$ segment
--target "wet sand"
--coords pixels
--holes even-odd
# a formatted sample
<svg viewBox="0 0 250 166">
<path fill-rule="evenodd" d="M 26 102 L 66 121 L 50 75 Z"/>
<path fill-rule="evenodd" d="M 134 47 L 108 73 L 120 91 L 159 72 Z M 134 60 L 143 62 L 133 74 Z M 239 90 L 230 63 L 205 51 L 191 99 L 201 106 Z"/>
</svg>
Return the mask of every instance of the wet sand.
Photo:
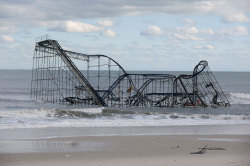
<svg viewBox="0 0 250 166">
<path fill-rule="evenodd" d="M 112 166 L 134 165 L 153 166 L 153 165 L 160 166 L 174 165 L 175 166 L 183 165 L 188 166 L 194 165 L 205 166 L 250 166 L 250 135 L 167 135 L 163 136 L 159 135 L 155 136 L 151 135 L 152 136 L 95 136 L 73 137 L 63 137 L 59 138 L 23 140 L 15 144 L 11 143 L 6 148 L 20 144 L 24 145 L 22 148 L 32 149 L 32 152 L 15 152 L 15 147 L 13 147 L 14 151 L 4 152 L 0 152 L 0 166 L 40 166 L 44 165 L 63 166 L 73 165 L 76 166 L 80 165 L 99 166 L 103 166 L 107 165 Z M 198 151 L 207 144 L 208 146 L 208 150 L 203 154 L 191 154 L 189 153 Z M 214 150 L 217 148 L 222 148 L 222 150 Z"/>
</svg>

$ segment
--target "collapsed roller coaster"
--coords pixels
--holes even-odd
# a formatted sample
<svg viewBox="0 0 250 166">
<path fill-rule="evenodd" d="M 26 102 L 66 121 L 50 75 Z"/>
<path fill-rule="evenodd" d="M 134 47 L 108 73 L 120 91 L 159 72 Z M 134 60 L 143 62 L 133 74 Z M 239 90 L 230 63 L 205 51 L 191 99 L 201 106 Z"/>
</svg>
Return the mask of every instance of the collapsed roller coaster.
<svg viewBox="0 0 250 166">
<path fill-rule="evenodd" d="M 129 73 L 113 59 L 104 55 L 89 55 L 66 50 L 61 47 L 57 41 L 46 38 L 42 38 L 36 43 L 33 60 L 31 91 L 32 96 L 36 99 L 51 102 L 85 105 L 95 105 L 105 107 L 155 107 L 192 106 L 199 106 L 203 107 L 212 106 L 229 106 L 230 104 L 213 74 L 210 70 L 207 61 L 201 61 L 194 69 L 192 74 L 175 76 L 170 74 Z"/>
</svg>

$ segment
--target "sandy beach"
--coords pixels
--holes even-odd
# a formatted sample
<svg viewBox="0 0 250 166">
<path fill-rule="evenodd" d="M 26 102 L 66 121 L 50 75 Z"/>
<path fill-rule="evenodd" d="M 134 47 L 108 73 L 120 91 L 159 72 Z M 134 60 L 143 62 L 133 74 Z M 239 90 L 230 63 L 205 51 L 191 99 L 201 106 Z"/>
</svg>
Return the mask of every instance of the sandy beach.
<svg viewBox="0 0 250 166">
<path fill-rule="evenodd" d="M 38 151 L 35 152 L 17 153 L 0 153 L 0 166 L 40 166 L 44 165 L 65 166 L 72 165 L 76 166 L 81 165 L 100 166 L 104 166 L 108 165 L 113 166 L 134 165 L 153 166 L 151 165 L 163 166 L 172 165 L 177 166 L 182 165 L 189 166 L 193 165 L 214 166 L 250 166 L 250 160 L 249 156 L 250 152 L 250 135 L 172 135 L 162 136 L 159 135 L 155 136 L 92 136 L 43 139 L 23 140 L 22 141 L 31 142 L 32 148 Z M 208 149 L 204 154 L 189 154 L 192 152 L 196 152 L 206 145 Z"/>
</svg>

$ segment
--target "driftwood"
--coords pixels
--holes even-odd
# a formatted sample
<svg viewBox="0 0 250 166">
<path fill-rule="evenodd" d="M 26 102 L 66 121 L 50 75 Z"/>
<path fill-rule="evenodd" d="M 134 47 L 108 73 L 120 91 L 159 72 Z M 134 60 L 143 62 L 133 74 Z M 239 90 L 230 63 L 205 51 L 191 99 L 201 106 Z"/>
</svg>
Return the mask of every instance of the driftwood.
<svg viewBox="0 0 250 166">
<path fill-rule="evenodd" d="M 201 154 L 205 153 L 207 149 L 207 145 L 199 151 L 197 152 L 191 152 L 191 154 Z"/>
<path fill-rule="evenodd" d="M 213 147 L 208 147 L 207 150 L 227 150 L 225 148 Z M 197 148 L 200 149 L 204 149 L 202 148 Z"/>
</svg>

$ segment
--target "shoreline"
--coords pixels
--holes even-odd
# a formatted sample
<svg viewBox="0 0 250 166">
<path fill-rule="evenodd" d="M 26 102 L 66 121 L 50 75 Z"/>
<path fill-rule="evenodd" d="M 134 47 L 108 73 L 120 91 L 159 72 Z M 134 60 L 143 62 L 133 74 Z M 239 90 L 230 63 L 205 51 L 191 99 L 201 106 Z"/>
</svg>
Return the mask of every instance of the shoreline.
<svg viewBox="0 0 250 166">
<path fill-rule="evenodd" d="M 127 127 L 67 127 L 35 128 L 28 128 L 6 129 L 0 129 L 1 134 L 0 137 L 0 141 L 9 140 L 37 139 L 48 138 L 74 137 L 93 136 L 137 136 L 160 135 L 162 136 L 167 135 L 250 135 L 250 124 L 240 124 L 236 125 L 234 124 L 232 125 L 199 125 L 177 126 L 149 126 L 137 127 L 139 126 L 131 127 L 133 126 Z"/>
<path fill-rule="evenodd" d="M 233 165 L 242 166 L 246 166 L 250 165 L 250 160 L 249 156 L 250 152 L 250 135 L 166 135 L 164 136 L 156 135 L 142 136 L 93 136 L 71 137 L 31 140 L 33 141 L 26 140 L 15 143 L 17 144 L 9 143 L 16 147 L 11 150 L 17 150 L 17 145 L 23 146 L 23 149 L 27 149 L 31 148 L 32 152 L 26 152 L 22 151 L 18 152 L 0 153 L 0 166 L 12 166 L 16 165 L 35 166 L 47 165 L 64 166 L 71 164 L 76 166 L 80 165 L 101 166 L 108 165 L 112 166 L 135 165 L 142 166 L 157 165 L 161 166 L 172 165 L 176 166 L 181 165 L 185 165 L 189 166 L 193 165 L 214 166 L 229 166 Z M 209 149 L 203 154 L 189 154 L 192 152 L 196 152 L 207 145 Z M 31 147 L 27 146 L 29 142 Z"/>
</svg>

